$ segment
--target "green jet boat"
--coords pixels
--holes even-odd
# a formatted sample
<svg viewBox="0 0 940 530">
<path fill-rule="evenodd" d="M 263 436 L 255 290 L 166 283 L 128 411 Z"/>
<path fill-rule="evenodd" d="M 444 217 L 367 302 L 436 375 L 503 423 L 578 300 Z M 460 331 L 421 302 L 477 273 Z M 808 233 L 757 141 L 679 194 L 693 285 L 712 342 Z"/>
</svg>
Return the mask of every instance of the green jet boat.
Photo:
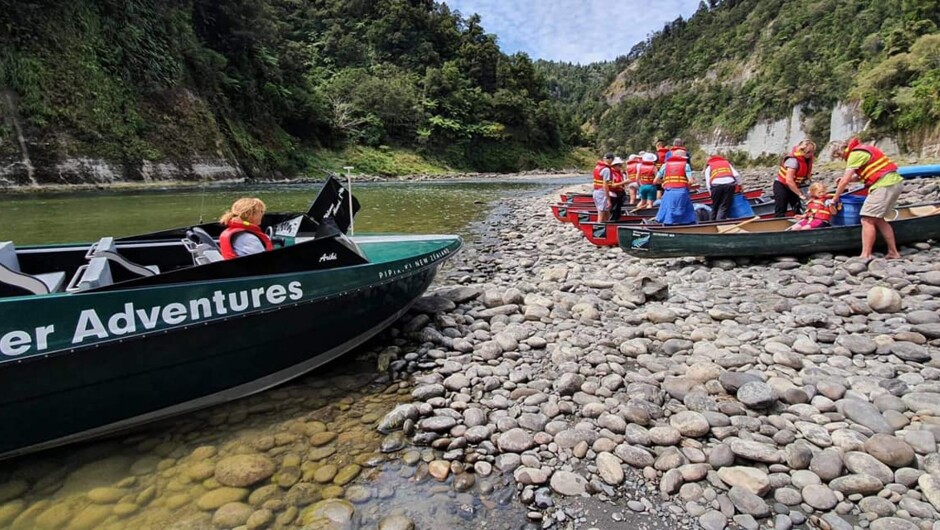
<svg viewBox="0 0 940 530">
<path fill-rule="evenodd" d="M 359 203 L 343 198 L 344 189 L 332 178 L 307 214 L 267 214 L 263 223 L 284 245 L 269 252 L 222 261 L 215 241 L 222 228 L 213 223 L 120 239 L 106 237 L 94 243 L 16 247 L 10 242 L 0 243 L 0 424 L 5 426 L 0 442 L 0 459 L 123 430 L 140 424 L 243 397 L 283 383 L 328 362 L 359 345 L 398 319 L 428 287 L 442 263 L 461 249 L 461 237 L 449 235 L 403 235 L 348 237 L 344 233 Z"/>
</svg>

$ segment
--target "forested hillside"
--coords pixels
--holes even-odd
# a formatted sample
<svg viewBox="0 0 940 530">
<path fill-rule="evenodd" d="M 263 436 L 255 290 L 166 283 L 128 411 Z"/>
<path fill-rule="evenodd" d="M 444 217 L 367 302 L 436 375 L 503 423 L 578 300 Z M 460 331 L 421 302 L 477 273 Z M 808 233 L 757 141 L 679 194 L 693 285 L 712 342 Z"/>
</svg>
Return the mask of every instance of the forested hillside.
<svg viewBox="0 0 940 530">
<path fill-rule="evenodd" d="M 247 176 L 295 175 L 317 168 L 324 149 L 364 145 L 378 153 L 401 148 L 458 169 L 515 170 L 545 165 L 564 151 L 566 138 L 576 137 L 577 127 L 562 119 L 532 61 L 526 55 L 505 55 L 475 17 L 465 18 L 430 0 L 0 0 L 0 167 L 29 166 L 30 176 L 42 182 L 61 179 L 61 162 L 73 158 L 100 158 L 121 166 L 124 178 L 138 178 L 148 162 L 177 161 L 184 165 L 206 158 L 233 161 Z M 23 180 L 23 171 L 6 171 Z"/>
<path fill-rule="evenodd" d="M 903 0 L 892 2 L 873 0 L 709 0 L 688 20 L 677 19 L 618 60 L 627 65 L 605 91 L 606 104 L 596 108 L 590 120 L 596 127 L 598 144 L 643 149 L 656 138 L 668 139 L 678 134 L 697 139 L 717 131 L 733 138 L 740 138 L 760 120 L 786 118 L 794 107 L 801 104 L 808 134 L 825 142 L 829 139 L 830 113 L 835 103 L 860 100 L 863 114 L 870 122 L 867 135 L 891 135 L 903 141 L 915 141 L 916 132 L 935 127 L 940 117 L 940 0 Z"/>
</svg>

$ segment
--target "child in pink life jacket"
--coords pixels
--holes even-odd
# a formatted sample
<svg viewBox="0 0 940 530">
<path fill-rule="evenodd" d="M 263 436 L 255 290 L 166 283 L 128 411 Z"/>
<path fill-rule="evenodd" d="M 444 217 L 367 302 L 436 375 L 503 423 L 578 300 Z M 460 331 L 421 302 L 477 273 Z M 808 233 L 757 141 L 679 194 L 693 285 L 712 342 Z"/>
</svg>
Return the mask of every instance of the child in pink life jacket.
<svg viewBox="0 0 940 530">
<path fill-rule="evenodd" d="M 809 191 L 810 198 L 806 206 L 806 212 L 801 216 L 801 220 L 790 229 L 795 230 L 801 230 L 812 229 L 830 226 L 832 217 L 835 213 L 836 209 L 831 196 L 827 194 L 825 186 L 821 183 L 815 183 L 810 186 Z"/>
</svg>

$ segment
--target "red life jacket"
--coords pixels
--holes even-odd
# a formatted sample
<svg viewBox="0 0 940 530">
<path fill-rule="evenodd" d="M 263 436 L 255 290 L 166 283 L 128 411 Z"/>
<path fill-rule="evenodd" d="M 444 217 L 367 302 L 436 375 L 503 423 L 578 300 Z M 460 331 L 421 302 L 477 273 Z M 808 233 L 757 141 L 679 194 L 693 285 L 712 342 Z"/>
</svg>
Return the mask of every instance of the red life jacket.
<svg viewBox="0 0 940 530">
<path fill-rule="evenodd" d="M 898 166 L 877 147 L 866 145 L 857 145 L 851 151 L 862 151 L 868 153 L 870 157 L 869 161 L 855 171 L 864 185 L 866 190 L 888 173 L 898 170 Z"/>
<path fill-rule="evenodd" d="M 624 174 L 619 168 L 615 166 L 610 166 L 611 175 L 611 179 L 609 183 L 609 191 L 612 193 L 624 193 L 623 184 L 625 179 Z"/>
<path fill-rule="evenodd" d="M 665 147 L 657 149 L 657 155 L 658 159 L 656 163 L 657 169 L 662 166 L 665 162 L 665 158 L 666 154 L 670 151 L 670 147 Z"/>
<path fill-rule="evenodd" d="M 719 179 L 726 179 L 730 177 L 733 181 L 734 177 L 733 169 L 729 161 L 719 156 L 711 156 L 707 162 L 707 166 L 709 169 L 709 180 L 714 186 L 714 182 Z"/>
<path fill-rule="evenodd" d="M 828 195 L 820 199 L 811 199 L 807 202 L 806 209 L 807 219 L 808 221 L 819 220 L 829 223 L 831 222 L 832 214 L 829 207 L 824 202 L 832 198 Z"/>
<path fill-rule="evenodd" d="M 601 175 L 601 171 L 605 168 L 611 168 L 611 165 L 607 162 L 603 160 L 599 160 L 596 165 L 593 172 L 593 190 L 604 190 L 604 181 Z"/>
<path fill-rule="evenodd" d="M 232 259 L 239 257 L 235 252 L 232 243 L 233 236 L 242 232 L 249 232 L 259 238 L 268 252 L 274 248 L 271 240 L 258 226 L 236 218 L 229 221 L 228 226 L 219 237 L 220 252 L 225 260 Z"/>
<path fill-rule="evenodd" d="M 641 161 L 640 159 L 634 159 L 634 160 L 626 162 L 625 167 L 625 172 L 627 176 L 627 181 L 635 181 L 638 173 L 638 171 Z"/>
<path fill-rule="evenodd" d="M 654 182 L 657 170 L 655 162 L 641 162 L 638 170 L 637 179 L 637 183 L 640 185 L 652 185 Z"/>
<path fill-rule="evenodd" d="M 787 184 L 786 176 L 788 169 L 784 165 L 787 159 L 794 158 L 799 164 L 794 177 L 796 185 L 800 186 L 808 180 L 812 172 L 814 159 L 814 155 L 805 155 L 801 150 L 794 148 L 792 152 L 781 159 L 776 178 L 777 181 L 783 184 Z"/>
<path fill-rule="evenodd" d="M 664 189 L 679 188 L 689 188 L 689 182 L 686 172 L 687 159 L 674 154 L 670 158 L 664 165 L 665 169 L 664 176 L 662 184 Z"/>
</svg>

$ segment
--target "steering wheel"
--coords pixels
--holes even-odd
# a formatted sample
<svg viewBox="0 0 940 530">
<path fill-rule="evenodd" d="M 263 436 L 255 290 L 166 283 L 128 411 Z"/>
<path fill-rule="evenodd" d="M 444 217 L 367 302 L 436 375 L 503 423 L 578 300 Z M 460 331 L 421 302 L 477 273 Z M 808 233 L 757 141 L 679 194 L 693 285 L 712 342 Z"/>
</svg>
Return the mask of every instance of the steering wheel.
<svg viewBox="0 0 940 530">
<path fill-rule="evenodd" d="M 199 227 L 194 227 L 187 232 L 187 236 L 200 244 L 204 244 L 215 250 L 219 250 L 219 247 L 215 240 L 203 229 Z"/>
</svg>

